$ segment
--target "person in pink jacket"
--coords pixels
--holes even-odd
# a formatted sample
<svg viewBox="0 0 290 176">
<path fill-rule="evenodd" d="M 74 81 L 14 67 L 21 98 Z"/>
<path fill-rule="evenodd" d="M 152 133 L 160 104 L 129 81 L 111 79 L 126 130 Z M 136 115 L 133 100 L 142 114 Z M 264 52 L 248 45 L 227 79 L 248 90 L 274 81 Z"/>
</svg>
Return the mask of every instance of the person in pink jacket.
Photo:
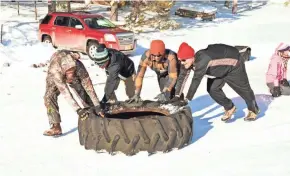
<svg viewBox="0 0 290 176">
<path fill-rule="evenodd" d="M 280 43 L 276 49 L 274 54 L 272 55 L 271 59 L 266 76 L 266 81 L 270 91 L 273 97 L 278 97 L 282 95 L 290 95 L 290 88 L 289 83 L 287 79 L 287 63 L 290 58 L 290 45 L 288 45 L 284 43 Z"/>
</svg>

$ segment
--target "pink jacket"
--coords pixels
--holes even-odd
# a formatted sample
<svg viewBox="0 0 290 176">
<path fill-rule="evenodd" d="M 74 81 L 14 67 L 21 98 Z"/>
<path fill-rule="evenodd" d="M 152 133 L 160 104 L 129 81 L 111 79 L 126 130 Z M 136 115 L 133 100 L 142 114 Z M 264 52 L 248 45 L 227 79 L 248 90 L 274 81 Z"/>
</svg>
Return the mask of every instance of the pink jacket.
<svg viewBox="0 0 290 176">
<path fill-rule="evenodd" d="M 285 45 L 284 43 L 280 43 L 276 49 L 275 52 L 272 56 L 269 64 L 267 73 L 266 74 L 266 82 L 269 83 L 274 83 L 275 86 L 279 86 L 279 81 L 283 79 L 287 79 L 286 74 L 287 76 L 287 65 L 285 69 L 283 66 L 283 62 L 282 57 L 281 58 L 278 54 L 278 50 L 280 50 L 285 47 Z"/>
</svg>

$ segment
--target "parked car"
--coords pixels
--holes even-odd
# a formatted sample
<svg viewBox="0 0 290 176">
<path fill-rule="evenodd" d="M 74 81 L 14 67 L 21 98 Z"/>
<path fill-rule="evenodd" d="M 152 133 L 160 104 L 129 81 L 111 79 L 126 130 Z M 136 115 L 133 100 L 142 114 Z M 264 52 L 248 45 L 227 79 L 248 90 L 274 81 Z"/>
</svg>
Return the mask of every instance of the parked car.
<svg viewBox="0 0 290 176">
<path fill-rule="evenodd" d="M 93 51 L 99 44 L 103 43 L 109 48 L 113 48 L 122 52 L 128 55 L 132 54 L 136 50 L 137 41 L 134 36 L 133 32 L 119 28 L 109 20 L 101 15 L 93 14 L 86 12 L 53 12 L 48 14 L 41 20 L 40 20 L 38 37 L 41 42 L 50 43 L 55 47 L 77 51 L 87 54 L 90 57 L 92 57 Z"/>
</svg>

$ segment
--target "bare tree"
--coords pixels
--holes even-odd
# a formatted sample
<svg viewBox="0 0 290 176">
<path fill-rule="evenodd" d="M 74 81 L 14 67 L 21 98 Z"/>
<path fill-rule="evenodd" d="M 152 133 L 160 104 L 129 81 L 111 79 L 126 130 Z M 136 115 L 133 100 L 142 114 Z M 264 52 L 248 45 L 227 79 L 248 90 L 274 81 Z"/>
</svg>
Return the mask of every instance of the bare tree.
<svg viewBox="0 0 290 176">
<path fill-rule="evenodd" d="M 119 4 L 118 0 L 111 0 L 110 4 L 111 6 L 111 11 L 110 20 L 114 21 L 118 21 L 118 4 Z"/>
</svg>

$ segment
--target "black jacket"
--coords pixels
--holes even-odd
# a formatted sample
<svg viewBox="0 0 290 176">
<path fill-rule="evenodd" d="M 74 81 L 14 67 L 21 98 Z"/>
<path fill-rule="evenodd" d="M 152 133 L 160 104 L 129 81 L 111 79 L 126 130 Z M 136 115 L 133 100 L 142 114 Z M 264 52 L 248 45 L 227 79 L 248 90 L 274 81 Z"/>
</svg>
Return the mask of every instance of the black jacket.
<svg viewBox="0 0 290 176">
<path fill-rule="evenodd" d="M 106 68 L 107 79 L 105 89 L 105 95 L 107 99 L 108 100 L 114 91 L 117 86 L 118 86 L 120 79 L 125 79 L 131 76 L 136 73 L 135 69 L 134 62 L 124 54 L 122 52 L 112 49 L 108 49 L 110 59 L 109 64 Z"/>
<path fill-rule="evenodd" d="M 194 96 L 197 90 L 204 75 L 207 75 L 216 78 L 222 78 L 224 77 L 238 66 L 240 62 L 239 63 L 240 53 L 235 47 L 223 44 L 213 44 L 211 45 L 207 45 L 209 46 L 205 49 L 200 50 L 196 53 L 195 58 L 194 67 L 193 65 L 194 71 L 194 75 L 192 79 L 191 84 L 186 97 L 190 101 Z M 186 74 L 180 74 L 179 83 L 177 83 L 177 92 L 180 92 L 180 88 L 179 88 L 185 80 L 182 76 L 183 75 L 187 75 L 188 73 Z M 181 72 L 185 72 L 184 70 L 182 71 L 181 69 Z"/>
</svg>

